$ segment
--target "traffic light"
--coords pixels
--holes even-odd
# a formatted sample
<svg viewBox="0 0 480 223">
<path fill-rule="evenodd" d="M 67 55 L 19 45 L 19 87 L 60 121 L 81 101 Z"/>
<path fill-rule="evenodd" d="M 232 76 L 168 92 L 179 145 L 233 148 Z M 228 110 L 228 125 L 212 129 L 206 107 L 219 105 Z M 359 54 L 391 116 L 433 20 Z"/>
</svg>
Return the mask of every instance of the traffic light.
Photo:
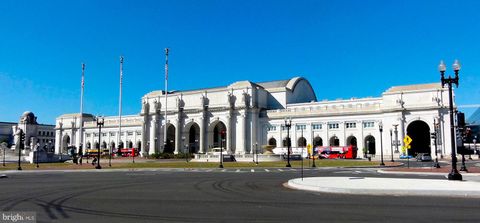
<svg viewBox="0 0 480 223">
<path fill-rule="evenodd" d="M 24 132 L 22 131 L 24 130 L 20 130 L 20 149 L 24 149 L 25 147 L 25 137 L 26 137 Z"/>
<path fill-rule="evenodd" d="M 464 128 L 466 124 L 465 121 L 465 117 L 464 113 L 460 112 L 458 112 L 457 115 L 457 123 L 459 128 Z"/>
</svg>

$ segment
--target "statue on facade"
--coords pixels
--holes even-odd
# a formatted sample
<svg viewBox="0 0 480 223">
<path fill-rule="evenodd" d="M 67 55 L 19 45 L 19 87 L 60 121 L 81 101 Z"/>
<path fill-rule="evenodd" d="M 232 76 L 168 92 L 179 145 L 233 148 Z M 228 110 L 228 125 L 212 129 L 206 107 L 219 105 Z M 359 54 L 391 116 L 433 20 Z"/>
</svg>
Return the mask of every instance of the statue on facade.
<svg viewBox="0 0 480 223">
<path fill-rule="evenodd" d="M 19 149 L 20 147 L 20 139 L 21 129 L 17 127 L 19 126 L 14 126 L 13 128 L 14 138 L 15 150 Z"/>
</svg>

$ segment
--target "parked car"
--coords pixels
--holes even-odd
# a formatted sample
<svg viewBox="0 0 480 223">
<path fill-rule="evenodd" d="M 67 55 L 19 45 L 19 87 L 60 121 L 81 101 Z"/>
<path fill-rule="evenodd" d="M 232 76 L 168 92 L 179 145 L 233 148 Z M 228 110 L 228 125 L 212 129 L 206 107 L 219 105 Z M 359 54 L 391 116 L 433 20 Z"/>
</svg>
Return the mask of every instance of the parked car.
<svg viewBox="0 0 480 223">
<path fill-rule="evenodd" d="M 423 161 L 421 162 L 428 161 L 432 161 L 432 156 L 431 158 L 430 154 L 424 153 L 419 153 L 416 158 L 417 161 Z"/>
</svg>

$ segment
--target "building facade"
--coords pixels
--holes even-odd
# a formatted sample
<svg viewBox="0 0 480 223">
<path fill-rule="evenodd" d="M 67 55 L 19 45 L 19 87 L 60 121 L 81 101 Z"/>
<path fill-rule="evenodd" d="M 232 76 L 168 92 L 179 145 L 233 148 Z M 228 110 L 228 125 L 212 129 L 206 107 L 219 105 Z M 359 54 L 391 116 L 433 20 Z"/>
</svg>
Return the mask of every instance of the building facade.
<svg viewBox="0 0 480 223">
<path fill-rule="evenodd" d="M 21 115 L 18 123 L 4 122 L 0 122 L 0 142 L 7 142 L 11 149 L 16 149 L 19 144 L 19 133 L 21 129 L 25 134 L 25 149 L 33 149 L 35 145 L 39 144 L 40 148 L 52 148 L 55 143 L 55 125 L 41 124 L 37 123 L 37 118 L 33 112 L 27 111 Z"/>
<path fill-rule="evenodd" d="M 442 154 L 448 154 L 445 148 L 450 148 L 448 105 L 448 89 L 443 88 L 439 83 L 390 87 L 380 97 L 354 98 L 346 100 L 318 101 L 314 91 L 307 79 L 296 77 L 288 80 L 255 83 L 248 81 L 238 81 L 228 86 L 187 91 L 174 91 L 170 92 L 158 91 L 151 92 L 141 97 L 142 107 L 139 114 L 121 117 L 121 133 L 119 133 L 119 117 L 105 117 L 105 123 L 100 134 L 96 122 L 96 117 L 84 113 L 82 117 L 83 126 L 80 133 L 80 114 L 67 114 L 56 118 L 56 152 L 63 153 L 68 146 L 87 148 L 137 148 L 144 155 L 161 152 L 172 153 L 182 153 L 186 151 L 193 153 L 205 153 L 222 146 L 231 154 L 249 154 L 256 147 L 268 145 L 282 149 L 286 147 L 287 134 L 290 138 L 294 152 L 308 144 L 315 146 L 341 146 L 356 145 L 361 153 L 379 154 L 382 146 L 384 155 L 396 153 L 403 144 L 403 139 L 407 134 L 413 139 L 409 154 L 424 153 L 434 153 L 434 141 L 429 138 L 434 129 L 434 120 L 439 123 L 438 151 Z M 292 119 L 292 126 L 289 132 L 285 126 L 285 118 Z M 378 130 L 381 122 L 384 131 Z"/>
</svg>

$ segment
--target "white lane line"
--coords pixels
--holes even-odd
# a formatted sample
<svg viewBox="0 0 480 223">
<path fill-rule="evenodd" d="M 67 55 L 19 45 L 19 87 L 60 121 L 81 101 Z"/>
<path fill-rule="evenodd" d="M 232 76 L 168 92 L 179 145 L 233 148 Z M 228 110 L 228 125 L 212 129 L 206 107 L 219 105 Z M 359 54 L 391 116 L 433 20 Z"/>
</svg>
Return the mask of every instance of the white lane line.
<svg viewBox="0 0 480 223">
<path fill-rule="evenodd" d="M 283 172 L 283 170 L 281 169 L 277 169 L 281 172 Z"/>
<path fill-rule="evenodd" d="M 236 172 L 240 172 L 240 169 L 237 169 Z"/>
<path fill-rule="evenodd" d="M 251 172 L 255 172 L 254 169 L 251 169 Z"/>
<path fill-rule="evenodd" d="M 220 172 L 225 172 L 227 170 L 225 169 L 224 169 Z"/>
<path fill-rule="evenodd" d="M 265 169 L 266 172 L 270 172 L 270 170 L 269 169 Z"/>
</svg>

